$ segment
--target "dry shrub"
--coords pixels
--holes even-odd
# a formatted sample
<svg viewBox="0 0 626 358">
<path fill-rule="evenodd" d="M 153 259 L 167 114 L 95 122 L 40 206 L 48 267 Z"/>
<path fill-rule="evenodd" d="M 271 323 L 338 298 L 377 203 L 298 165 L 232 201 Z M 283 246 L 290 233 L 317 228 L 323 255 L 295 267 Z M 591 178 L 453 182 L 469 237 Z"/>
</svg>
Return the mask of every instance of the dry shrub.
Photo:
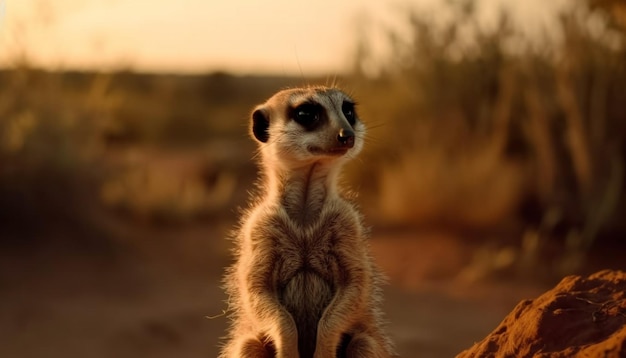
<svg viewBox="0 0 626 358">
<path fill-rule="evenodd" d="M 518 203 L 523 183 L 523 168 L 513 163 L 508 163 L 501 158 L 500 154 L 487 146 L 468 150 L 462 155 L 450 157 L 440 150 L 416 151 L 410 156 L 405 156 L 398 162 L 385 168 L 381 173 L 380 209 L 389 222 L 419 224 L 417 225 L 449 224 L 477 228 L 489 227 L 509 218 Z"/>
<path fill-rule="evenodd" d="M 526 258 L 545 259 L 546 255 L 525 252 L 556 246 L 563 261 L 555 265 L 559 274 L 580 269 L 585 253 L 599 237 L 625 229 L 619 213 L 624 210 L 624 156 L 626 152 L 626 112 L 622 109 L 626 99 L 626 30 L 620 21 L 623 7 L 613 2 L 597 2 L 606 6 L 595 10 L 582 3 L 571 4 L 555 20 L 557 35 L 534 38 L 512 27 L 504 13 L 495 29 L 484 27 L 477 19 L 473 1 L 449 2 L 453 20 L 442 25 L 411 11 L 405 22 L 412 32 L 407 42 L 392 32 L 389 37 L 393 53 L 377 75 L 364 73 L 362 69 L 371 68 L 372 58 L 365 45 L 360 45 L 352 83 L 362 104 L 362 117 L 376 120 L 370 133 L 373 150 L 365 151 L 363 161 L 372 167 L 357 168 L 351 175 L 370 179 L 364 186 L 371 190 L 368 200 L 375 202 L 373 214 L 388 222 L 412 226 L 433 225 L 462 228 L 499 229 L 506 223 L 519 222 L 518 243 L 522 252 L 509 264 L 527 267 Z M 553 244 L 522 246 L 522 237 L 537 237 L 539 242 Z"/>
<path fill-rule="evenodd" d="M 145 151 L 128 156 L 118 168 L 117 173 L 103 182 L 100 192 L 100 197 L 105 206 L 131 219 L 150 222 L 173 223 L 186 223 L 203 218 L 217 216 L 230 206 L 237 183 L 237 176 L 233 172 L 219 166 L 194 152 L 180 153 L 163 152 L 149 153 Z"/>
<path fill-rule="evenodd" d="M 105 172 L 97 163 L 102 147 L 98 135 L 112 105 L 106 96 L 106 77 L 95 77 L 89 91 L 80 94 L 72 90 L 71 77 L 60 74 L 53 75 L 32 69 L 23 64 L 14 69 L 0 73 L 2 78 L 0 90 L 0 209 L 3 232 L 15 231 L 33 233 L 32 237 L 39 237 L 44 232 L 49 234 L 52 228 L 62 226 L 85 231 L 93 220 L 93 212 L 97 210 L 93 194 Z M 3 234 L 2 238 L 8 240 L 12 235 Z"/>
</svg>

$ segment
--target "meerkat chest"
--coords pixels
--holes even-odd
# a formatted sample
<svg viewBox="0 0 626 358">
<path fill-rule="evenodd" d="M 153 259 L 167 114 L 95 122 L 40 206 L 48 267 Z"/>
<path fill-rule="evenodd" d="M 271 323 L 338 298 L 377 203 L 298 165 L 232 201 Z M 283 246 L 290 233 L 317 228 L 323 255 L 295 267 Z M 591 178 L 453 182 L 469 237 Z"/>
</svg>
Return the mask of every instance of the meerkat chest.
<svg viewBox="0 0 626 358">
<path fill-rule="evenodd" d="M 323 211 L 303 224 L 289 215 L 287 210 L 275 207 L 261 207 L 252 214 L 248 234 L 249 249 L 243 250 L 252 253 L 251 262 L 264 266 L 271 272 L 273 285 L 278 289 L 284 287 L 297 276 L 303 273 L 307 274 L 299 278 L 307 277 L 305 281 L 319 279 L 330 287 L 336 287 L 338 278 L 343 276 L 342 272 L 346 265 L 353 265 L 355 260 L 362 261 L 361 255 L 365 246 L 359 214 L 349 204 L 340 202 Z"/>
<path fill-rule="evenodd" d="M 342 257 L 356 252 L 350 248 L 357 249 L 362 239 L 356 218 L 344 213 L 330 212 L 322 214 L 315 223 L 304 227 L 289 221 L 289 218 L 283 217 L 279 219 L 284 221 L 281 232 L 277 236 L 274 254 L 277 258 L 278 264 L 275 268 L 279 285 L 285 285 L 300 273 L 310 273 L 315 275 L 315 281 L 319 278 L 331 286 L 335 286 L 335 282 L 347 260 Z"/>
<path fill-rule="evenodd" d="M 310 232 L 284 232 L 275 248 L 275 255 L 277 255 L 278 263 L 275 269 L 279 279 L 279 284 L 286 284 L 293 277 L 300 272 L 314 273 L 325 281 L 331 282 L 338 263 L 335 255 L 333 255 L 333 232 L 316 231 Z"/>
</svg>

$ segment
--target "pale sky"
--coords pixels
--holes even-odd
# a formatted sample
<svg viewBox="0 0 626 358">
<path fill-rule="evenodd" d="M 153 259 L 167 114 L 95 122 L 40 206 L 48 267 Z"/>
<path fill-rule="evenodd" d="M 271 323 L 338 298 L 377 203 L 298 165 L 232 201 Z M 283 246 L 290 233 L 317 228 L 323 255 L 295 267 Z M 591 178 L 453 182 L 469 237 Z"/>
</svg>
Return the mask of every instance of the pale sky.
<svg viewBox="0 0 626 358">
<path fill-rule="evenodd" d="M 147 0 L 0 0 L 6 7 L 4 16 L 0 20 L 0 67 L 9 67 L 20 53 L 25 53 L 32 64 L 49 68 L 117 69 L 129 67 L 136 70 L 170 72 L 202 72 L 222 70 L 238 73 L 264 73 L 308 75 L 340 73 L 349 66 L 359 28 L 372 34 L 374 48 L 384 54 L 383 25 L 393 25 L 398 9 L 406 4 L 437 16 L 440 10 L 440 0 L 344 0 L 183 0 L 169 1 Z M 546 20 L 551 12 L 568 0 L 526 0 L 522 1 L 482 0 L 481 15 L 487 19 L 496 12 L 500 3 L 507 3 L 531 28 Z"/>
</svg>

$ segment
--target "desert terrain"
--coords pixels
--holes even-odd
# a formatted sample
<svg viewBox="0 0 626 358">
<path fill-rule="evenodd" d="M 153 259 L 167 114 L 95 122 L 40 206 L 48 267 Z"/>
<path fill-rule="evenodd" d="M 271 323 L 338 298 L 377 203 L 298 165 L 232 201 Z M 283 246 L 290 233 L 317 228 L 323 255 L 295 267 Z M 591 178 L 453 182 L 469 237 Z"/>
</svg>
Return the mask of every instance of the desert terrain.
<svg viewBox="0 0 626 358">
<path fill-rule="evenodd" d="M 106 248 L 41 247 L 34 252 L 22 250 L 3 252 L 0 262 L 0 293 L 2 300 L 0 307 L 0 356 L 21 358 L 50 357 L 215 357 L 227 325 L 225 297 L 219 285 L 223 269 L 229 262 L 224 232 L 210 225 L 181 229 L 151 230 L 143 233 L 151 242 L 150 249 L 143 252 L 107 252 Z M 390 283 L 385 288 L 385 309 L 389 322 L 388 329 L 402 357 L 451 357 L 479 340 L 495 327 L 520 299 L 535 297 L 544 287 L 540 285 L 504 283 L 459 283 L 447 265 L 457 265 L 462 258 L 454 247 L 456 240 L 436 235 L 377 235 L 371 241 L 377 262 L 390 276 Z M 185 252 L 181 247 L 186 246 L 194 253 Z"/>
</svg>

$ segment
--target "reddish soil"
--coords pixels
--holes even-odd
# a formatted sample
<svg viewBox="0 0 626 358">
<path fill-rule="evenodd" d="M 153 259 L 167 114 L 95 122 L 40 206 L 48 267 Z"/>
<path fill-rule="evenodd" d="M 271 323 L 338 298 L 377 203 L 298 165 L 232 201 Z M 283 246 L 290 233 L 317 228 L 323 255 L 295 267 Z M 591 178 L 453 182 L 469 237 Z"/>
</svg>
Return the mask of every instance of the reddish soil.
<svg viewBox="0 0 626 358">
<path fill-rule="evenodd" d="M 480 342 L 457 356 L 457 358 L 500 357 L 593 357 L 619 358 L 626 356 L 626 272 L 605 270 L 587 277 L 569 276 L 565 278 L 555 287 L 534 300 L 525 300 L 519 303 L 495 330 Z"/>
</svg>

